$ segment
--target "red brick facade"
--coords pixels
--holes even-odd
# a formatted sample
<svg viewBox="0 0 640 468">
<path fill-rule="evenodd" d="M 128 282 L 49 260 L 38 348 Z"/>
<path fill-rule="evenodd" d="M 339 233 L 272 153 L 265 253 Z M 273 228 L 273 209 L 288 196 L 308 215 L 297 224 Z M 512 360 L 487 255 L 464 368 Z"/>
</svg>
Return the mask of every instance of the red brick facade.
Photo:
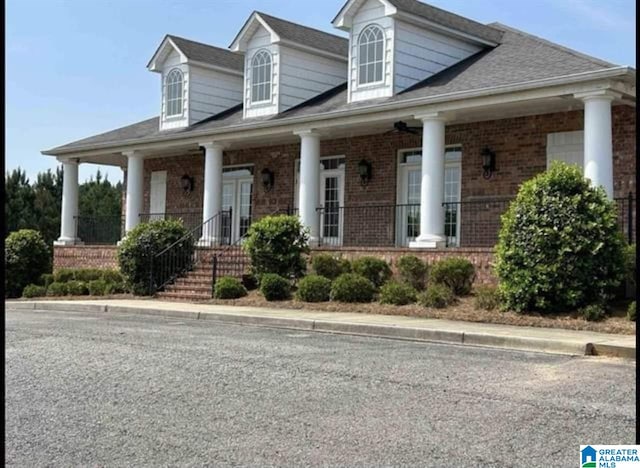
<svg viewBox="0 0 640 468">
<path fill-rule="evenodd" d="M 89 268 L 118 269 L 117 254 L 117 246 L 96 246 L 84 245 L 82 246 L 55 246 L 54 250 L 53 267 L 54 271 L 64 268 Z"/>
</svg>

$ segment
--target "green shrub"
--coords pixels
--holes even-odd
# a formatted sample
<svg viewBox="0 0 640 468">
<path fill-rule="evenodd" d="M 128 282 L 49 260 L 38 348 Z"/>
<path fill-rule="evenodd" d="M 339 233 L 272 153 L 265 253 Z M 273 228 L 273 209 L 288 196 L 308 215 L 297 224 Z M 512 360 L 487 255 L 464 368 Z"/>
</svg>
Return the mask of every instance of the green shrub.
<svg viewBox="0 0 640 468">
<path fill-rule="evenodd" d="M 297 278 L 302 276 L 306 270 L 306 260 L 303 255 L 309 253 L 308 234 L 297 216 L 277 215 L 279 216 L 266 216 L 251 225 L 243 245 L 243 249 L 250 257 L 253 271 L 261 281 L 261 274 L 272 273 L 288 278 Z"/>
<path fill-rule="evenodd" d="M 555 162 L 549 170 L 522 184 L 517 196 L 501 219 L 502 225 L 496 250 L 496 270 L 499 280 L 501 294 L 507 308 L 518 311 L 532 310 L 546 312 L 572 310 L 589 304 L 605 302 L 619 285 L 624 275 L 623 240 L 617 225 L 616 204 L 609 200 L 601 187 L 593 188 L 578 167 Z"/>
<path fill-rule="evenodd" d="M 381 286 L 391 278 L 392 274 L 391 268 L 387 262 L 381 259 L 374 257 L 369 257 L 365 256 L 357 259 L 352 262 L 352 269 L 355 274 L 365 277 L 372 283 L 373 283 L 376 289 L 380 288 Z"/>
<path fill-rule="evenodd" d="M 469 294 L 471 291 L 473 282 L 475 278 L 475 269 L 473 265 L 469 260 L 462 258 L 448 258 L 437 261 L 432 265 L 429 277 L 429 281 L 434 284 L 446 285 L 455 295 L 461 296 Z"/>
<path fill-rule="evenodd" d="M 74 279 L 80 281 L 87 282 L 99 279 L 103 279 L 103 275 L 104 271 L 99 269 L 74 269 Z"/>
<path fill-rule="evenodd" d="M 46 288 L 43 286 L 32 284 L 30 284 L 24 287 L 22 294 L 22 297 L 27 298 L 41 297 L 46 295 Z"/>
<path fill-rule="evenodd" d="M 51 267 L 51 253 L 41 234 L 37 230 L 23 229 L 10 233 L 5 240 L 5 297 L 19 297 L 22 293 L 25 286 L 37 283 L 43 273 L 50 271 Z"/>
<path fill-rule="evenodd" d="M 216 280 L 214 288 L 214 297 L 218 299 L 236 299 L 247 295 L 247 291 L 241 282 L 241 281 L 236 278 L 230 277 L 222 277 Z"/>
<path fill-rule="evenodd" d="M 170 219 L 172 220 L 159 220 L 140 224 L 128 232 L 118 248 L 118 256 L 119 268 L 124 278 L 128 289 L 136 295 L 148 295 L 152 293 L 156 286 L 164 281 L 165 277 L 161 276 L 163 272 L 160 268 L 153 268 L 153 278 L 150 278 L 151 260 L 160 252 L 186 236 L 188 232 L 180 220 Z M 187 267 L 190 261 L 194 247 L 194 239 L 189 236 L 184 240 L 179 254 L 175 259 L 174 263 L 176 271 Z"/>
<path fill-rule="evenodd" d="M 110 295 L 121 294 L 126 292 L 124 283 L 122 282 L 112 282 L 106 281 L 105 294 L 106 295 Z"/>
<path fill-rule="evenodd" d="M 384 304 L 404 305 L 416 302 L 417 298 L 417 290 L 410 285 L 393 281 L 389 281 L 381 287 L 380 294 L 380 302 Z"/>
<path fill-rule="evenodd" d="M 342 260 L 329 254 L 321 253 L 313 256 L 311 260 L 313 271 L 318 275 L 332 280 L 338 277 L 339 275 L 349 271 L 343 271 L 345 263 Z"/>
<path fill-rule="evenodd" d="M 260 283 L 260 292 L 262 293 L 266 300 L 270 301 L 285 300 L 290 298 L 291 294 L 291 285 L 288 279 L 273 273 L 266 273 L 261 276 Z"/>
<path fill-rule="evenodd" d="M 636 301 L 634 301 L 629 304 L 627 312 L 627 318 L 631 321 L 636 321 Z"/>
<path fill-rule="evenodd" d="M 124 278 L 122 274 L 118 270 L 112 269 L 103 269 L 105 270 L 100 270 L 102 274 L 100 277 L 93 279 L 104 279 L 108 283 L 124 283 Z"/>
<path fill-rule="evenodd" d="M 64 296 L 68 295 L 67 283 L 58 282 L 54 282 L 50 284 L 46 291 L 46 296 Z"/>
<path fill-rule="evenodd" d="M 306 302 L 322 302 L 330 300 L 331 285 L 331 281 L 326 277 L 318 275 L 309 275 L 300 280 L 296 294 L 296 299 Z"/>
<path fill-rule="evenodd" d="M 67 285 L 67 290 L 69 295 L 75 296 L 88 295 L 89 291 L 86 283 L 82 281 L 73 280 L 66 283 Z"/>
<path fill-rule="evenodd" d="M 604 308 L 601 304 L 594 303 L 589 305 L 585 306 L 579 310 L 580 315 L 587 321 L 597 321 L 601 320 L 606 316 L 606 312 Z"/>
<path fill-rule="evenodd" d="M 425 286 L 427 277 L 427 270 L 428 272 L 427 264 L 414 255 L 403 255 L 398 259 L 396 264 L 400 280 L 410 285 L 415 289 L 419 291 L 423 290 Z"/>
<path fill-rule="evenodd" d="M 107 286 L 107 282 L 101 279 L 93 280 L 88 283 L 88 289 L 91 296 L 102 296 L 106 294 Z"/>
<path fill-rule="evenodd" d="M 636 243 L 629 245 L 625 248 L 626 265 L 626 269 L 625 267 L 628 282 L 633 285 L 637 284 L 636 259 Z"/>
<path fill-rule="evenodd" d="M 342 257 L 338 259 L 338 263 L 340 268 L 341 274 L 347 273 L 351 273 L 353 271 L 352 268 L 352 262 L 348 259 Z"/>
<path fill-rule="evenodd" d="M 442 284 L 430 284 L 425 291 L 418 295 L 418 302 L 423 306 L 433 308 L 444 308 L 455 302 L 455 296 L 453 292 L 449 287 Z"/>
<path fill-rule="evenodd" d="M 40 279 L 39 284 L 45 287 L 45 290 L 53 281 L 54 283 L 54 275 L 49 273 L 45 273 L 40 276 Z"/>
<path fill-rule="evenodd" d="M 331 287 L 330 298 L 332 300 L 344 302 L 359 303 L 371 302 L 373 300 L 376 288 L 372 282 L 363 276 L 353 273 L 345 273 L 335 279 Z"/>
<path fill-rule="evenodd" d="M 474 305 L 476 309 L 487 310 L 492 310 L 500 308 L 501 303 L 499 291 L 497 287 L 491 286 L 478 286 L 473 290 L 474 298 Z"/>
<path fill-rule="evenodd" d="M 65 283 L 75 279 L 76 270 L 74 269 L 63 268 L 56 270 L 53 274 L 53 278 L 55 282 Z"/>
</svg>

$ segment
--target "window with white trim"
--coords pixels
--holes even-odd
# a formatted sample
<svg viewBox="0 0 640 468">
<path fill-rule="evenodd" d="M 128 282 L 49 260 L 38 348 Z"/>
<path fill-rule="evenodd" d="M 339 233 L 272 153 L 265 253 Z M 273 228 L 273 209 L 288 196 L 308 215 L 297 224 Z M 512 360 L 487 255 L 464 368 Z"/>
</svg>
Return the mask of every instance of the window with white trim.
<svg viewBox="0 0 640 468">
<path fill-rule="evenodd" d="M 383 81 L 384 55 L 384 34 L 381 28 L 376 25 L 368 25 L 360 34 L 358 41 L 358 85 L 377 83 Z"/>
<path fill-rule="evenodd" d="M 182 115 L 183 111 L 183 73 L 178 69 L 173 69 L 168 73 L 166 80 L 166 116 L 168 117 Z"/>
<path fill-rule="evenodd" d="M 271 97 L 272 67 L 272 60 L 269 52 L 265 50 L 259 50 L 254 56 L 251 63 L 251 99 L 252 103 L 268 101 L 272 98 Z"/>
</svg>

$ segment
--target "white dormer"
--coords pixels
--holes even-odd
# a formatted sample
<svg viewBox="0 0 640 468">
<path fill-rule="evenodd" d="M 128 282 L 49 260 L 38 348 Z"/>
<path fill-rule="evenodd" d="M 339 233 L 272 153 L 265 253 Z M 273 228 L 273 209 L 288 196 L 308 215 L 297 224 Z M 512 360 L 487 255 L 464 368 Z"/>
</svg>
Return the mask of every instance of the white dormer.
<svg viewBox="0 0 640 468">
<path fill-rule="evenodd" d="M 348 101 L 352 102 L 392 96 L 463 60 L 487 47 L 496 46 L 500 39 L 500 32 L 492 28 L 414 0 L 348 0 L 333 21 L 334 27 L 349 32 L 349 56 Z"/>
<path fill-rule="evenodd" d="M 263 13 L 253 12 L 230 46 L 231 51 L 243 52 L 245 56 L 244 90 L 244 118 L 258 117 L 278 114 L 343 83 L 347 81 L 347 40 L 340 37 L 273 17 Z"/>
<path fill-rule="evenodd" d="M 161 99 L 160 130 L 186 127 L 238 105 L 242 103 L 243 69 L 243 58 L 241 54 L 174 36 L 167 35 L 149 63 L 147 69 L 161 74 Z"/>
</svg>

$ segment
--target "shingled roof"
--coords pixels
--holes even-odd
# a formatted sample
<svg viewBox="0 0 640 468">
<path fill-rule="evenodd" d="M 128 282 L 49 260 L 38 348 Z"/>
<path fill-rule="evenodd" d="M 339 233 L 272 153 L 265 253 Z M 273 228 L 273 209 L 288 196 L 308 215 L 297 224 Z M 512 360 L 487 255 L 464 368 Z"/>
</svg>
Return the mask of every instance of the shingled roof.
<svg viewBox="0 0 640 468">
<path fill-rule="evenodd" d="M 502 35 L 500 31 L 491 27 L 458 15 L 421 2 L 416 0 L 386 0 L 390 3 L 399 11 L 407 13 L 424 18 L 442 26 L 472 35 L 490 42 L 499 43 Z"/>
<path fill-rule="evenodd" d="M 230 126 L 251 128 L 255 122 L 271 122 L 275 125 L 284 119 L 325 114 L 394 102 L 399 102 L 423 98 L 425 103 L 440 96 L 532 81 L 614 68 L 614 64 L 583 54 L 498 23 L 492 23 L 491 27 L 503 32 L 501 43 L 493 48 L 486 49 L 453 66 L 446 69 L 389 98 L 348 103 L 346 83 L 338 86 L 295 107 L 277 115 L 252 119 L 242 119 L 242 104 L 183 129 L 160 131 L 157 117 L 55 148 L 45 153 L 55 154 L 57 150 L 79 149 L 94 144 L 117 144 L 124 141 L 133 142 L 149 142 L 161 136 L 183 134 L 187 137 L 190 132 L 222 129 Z"/>
<path fill-rule="evenodd" d="M 172 40 L 179 49 L 188 59 L 242 72 L 244 69 L 244 61 L 243 54 L 235 52 L 225 49 L 194 41 L 173 35 L 167 35 L 166 37 Z"/>
<path fill-rule="evenodd" d="M 346 57 L 348 56 L 348 50 L 349 42 L 346 38 L 295 23 L 260 12 L 255 11 L 281 39 Z"/>
</svg>

